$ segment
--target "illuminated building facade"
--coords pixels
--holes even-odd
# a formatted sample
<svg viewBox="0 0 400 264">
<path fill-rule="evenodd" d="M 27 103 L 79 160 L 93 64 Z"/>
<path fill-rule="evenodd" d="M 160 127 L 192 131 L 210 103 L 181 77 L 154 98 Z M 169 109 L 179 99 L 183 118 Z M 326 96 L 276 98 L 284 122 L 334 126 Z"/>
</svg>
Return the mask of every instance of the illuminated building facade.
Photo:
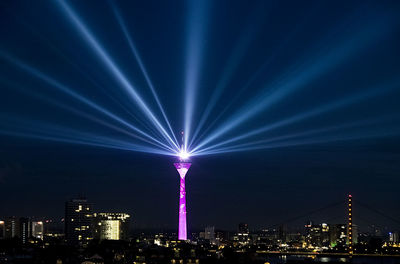
<svg viewBox="0 0 400 264">
<path fill-rule="evenodd" d="M 44 231 L 44 226 L 43 221 L 32 221 L 31 224 L 31 237 L 35 238 L 36 239 L 43 239 Z"/>
<path fill-rule="evenodd" d="M 245 246 L 243 245 L 247 245 L 250 243 L 249 228 L 247 223 L 240 223 L 238 227 L 238 233 L 234 237 L 234 241 L 236 241 L 240 244 L 239 245 Z"/>
<path fill-rule="evenodd" d="M 13 216 L 0 221 L 0 239 L 8 239 L 18 237 L 23 244 L 27 243 L 31 238 L 39 239 L 43 239 L 43 221 L 33 221 L 31 218 L 25 217 L 18 218 Z"/>
<path fill-rule="evenodd" d="M 71 245 L 76 245 L 83 246 L 87 245 L 89 241 L 93 238 L 92 225 L 92 216 L 93 218 L 92 209 L 92 204 L 85 199 L 73 199 L 65 203 L 65 235 L 67 243 Z"/>
<path fill-rule="evenodd" d="M 94 238 L 101 240 L 129 240 L 130 215 L 125 213 L 94 213 Z"/>
<path fill-rule="evenodd" d="M 174 165 L 178 172 L 180 176 L 180 181 L 179 202 L 179 219 L 178 238 L 180 240 L 187 240 L 187 233 L 186 212 L 186 196 L 185 181 L 185 177 L 192 163 L 180 161 L 182 162 L 174 163 Z"/>
<path fill-rule="evenodd" d="M 313 224 L 311 222 L 305 225 L 306 231 L 305 241 L 308 246 L 317 247 L 334 247 L 338 245 L 345 245 L 347 240 L 347 228 L 346 224 L 328 224 L 324 223 L 320 224 Z"/>
<path fill-rule="evenodd" d="M 389 242 L 395 244 L 399 243 L 400 239 L 399 241 L 399 232 L 389 232 Z"/>
</svg>

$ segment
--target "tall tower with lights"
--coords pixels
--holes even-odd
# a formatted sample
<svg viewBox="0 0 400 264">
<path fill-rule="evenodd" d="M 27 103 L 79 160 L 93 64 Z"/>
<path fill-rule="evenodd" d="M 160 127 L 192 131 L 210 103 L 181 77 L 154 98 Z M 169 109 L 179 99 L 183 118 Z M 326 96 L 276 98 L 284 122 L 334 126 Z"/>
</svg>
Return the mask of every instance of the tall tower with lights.
<svg viewBox="0 0 400 264">
<path fill-rule="evenodd" d="M 348 197 L 348 241 L 349 243 L 348 252 L 351 256 L 353 253 L 353 226 L 352 222 L 353 217 L 352 212 L 352 195 L 349 194 Z"/>
<path fill-rule="evenodd" d="M 179 202 L 179 220 L 178 239 L 181 240 L 187 240 L 187 234 L 186 211 L 186 195 L 185 178 L 188 171 L 192 163 L 188 162 L 189 157 L 189 153 L 185 151 L 187 150 L 182 146 L 180 153 L 178 154 L 179 158 L 179 162 L 174 163 L 174 165 L 178 172 L 180 176 Z M 183 136 L 183 131 L 182 134 Z"/>
</svg>

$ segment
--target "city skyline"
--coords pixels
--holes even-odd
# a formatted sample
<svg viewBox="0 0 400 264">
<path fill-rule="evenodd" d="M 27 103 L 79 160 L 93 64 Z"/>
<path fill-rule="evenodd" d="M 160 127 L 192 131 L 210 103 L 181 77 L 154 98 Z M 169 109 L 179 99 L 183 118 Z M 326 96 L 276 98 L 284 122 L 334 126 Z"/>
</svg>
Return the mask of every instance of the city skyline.
<svg viewBox="0 0 400 264">
<path fill-rule="evenodd" d="M 186 180 L 186 193 L 188 231 L 212 226 L 230 231 L 243 221 L 256 230 L 283 222 L 290 218 L 343 200 L 343 205 L 314 218 L 316 223 L 346 223 L 346 198 L 348 194 L 394 219 L 399 219 L 400 153 L 400 48 L 400 5 L 396 1 L 336 2 L 308 2 L 232 1 L 174 1 L 169 3 L 128 1 L 81 2 L 61 0 L 31 4 L 21 1 L 1 2 L 0 33 L 3 37 L 0 46 L 0 216 L 42 216 L 60 219 L 64 214 L 62 207 L 65 202 L 81 193 L 98 206 L 97 212 L 126 212 L 137 229 L 177 229 L 179 180 L 173 163 L 178 162 L 181 148 L 190 156 L 190 176 Z M 399 223 L 378 215 L 364 221 L 369 212 L 355 204 L 354 225 L 367 226 L 363 222 L 396 228 Z"/>
</svg>

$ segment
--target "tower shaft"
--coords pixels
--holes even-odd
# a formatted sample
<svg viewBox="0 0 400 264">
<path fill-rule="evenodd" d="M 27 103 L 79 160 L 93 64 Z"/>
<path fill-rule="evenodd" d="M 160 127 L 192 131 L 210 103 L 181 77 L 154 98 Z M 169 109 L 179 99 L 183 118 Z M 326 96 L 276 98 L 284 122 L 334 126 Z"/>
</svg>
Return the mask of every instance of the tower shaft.
<svg viewBox="0 0 400 264">
<path fill-rule="evenodd" d="M 180 162 L 178 163 L 174 163 L 174 165 L 178 172 L 180 176 L 179 202 L 179 220 L 178 239 L 181 240 L 187 240 L 187 233 L 186 212 L 186 193 L 185 178 L 186 174 L 189 169 L 191 165 L 191 163 L 185 162 Z"/>
<path fill-rule="evenodd" d="M 187 232 L 186 213 L 186 196 L 185 181 L 185 177 L 181 177 L 180 180 L 180 184 L 179 203 L 179 222 L 178 239 L 181 240 L 187 240 Z"/>
</svg>

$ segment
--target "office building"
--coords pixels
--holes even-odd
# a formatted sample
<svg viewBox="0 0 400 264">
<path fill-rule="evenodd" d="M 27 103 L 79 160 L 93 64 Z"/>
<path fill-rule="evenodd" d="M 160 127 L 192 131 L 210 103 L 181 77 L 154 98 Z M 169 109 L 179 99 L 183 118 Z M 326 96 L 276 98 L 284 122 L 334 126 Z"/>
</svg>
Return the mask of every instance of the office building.
<svg viewBox="0 0 400 264">
<path fill-rule="evenodd" d="M 65 234 L 66 240 L 69 245 L 86 246 L 91 239 L 93 239 L 92 224 L 92 204 L 82 197 L 78 199 L 73 199 L 65 203 Z"/>
<path fill-rule="evenodd" d="M 94 213 L 94 238 L 101 240 L 129 240 L 130 215 L 123 213 Z"/>
<path fill-rule="evenodd" d="M 389 232 L 389 242 L 395 244 L 399 243 L 399 232 Z"/>
<path fill-rule="evenodd" d="M 28 241 L 31 236 L 31 222 L 29 218 L 22 217 L 19 219 L 20 229 L 20 238 L 23 244 L 27 243 Z"/>
<path fill-rule="evenodd" d="M 19 237 L 20 233 L 20 229 L 19 220 L 17 217 L 13 216 L 9 217 L 7 217 L 4 221 L 5 230 L 4 231 L 4 236 L 7 240 L 8 239 L 16 237 Z"/>
<path fill-rule="evenodd" d="M 0 221 L 0 239 L 5 239 L 5 221 L 1 220 Z"/>
<path fill-rule="evenodd" d="M 34 237 L 32 238 L 43 240 L 44 232 L 44 226 L 43 221 L 32 221 L 31 224 L 31 237 Z"/>
<path fill-rule="evenodd" d="M 216 242 L 215 231 L 215 227 L 213 226 L 209 226 L 205 228 L 204 237 L 204 239 L 209 241 L 210 243 L 215 244 Z"/>
</svg>

